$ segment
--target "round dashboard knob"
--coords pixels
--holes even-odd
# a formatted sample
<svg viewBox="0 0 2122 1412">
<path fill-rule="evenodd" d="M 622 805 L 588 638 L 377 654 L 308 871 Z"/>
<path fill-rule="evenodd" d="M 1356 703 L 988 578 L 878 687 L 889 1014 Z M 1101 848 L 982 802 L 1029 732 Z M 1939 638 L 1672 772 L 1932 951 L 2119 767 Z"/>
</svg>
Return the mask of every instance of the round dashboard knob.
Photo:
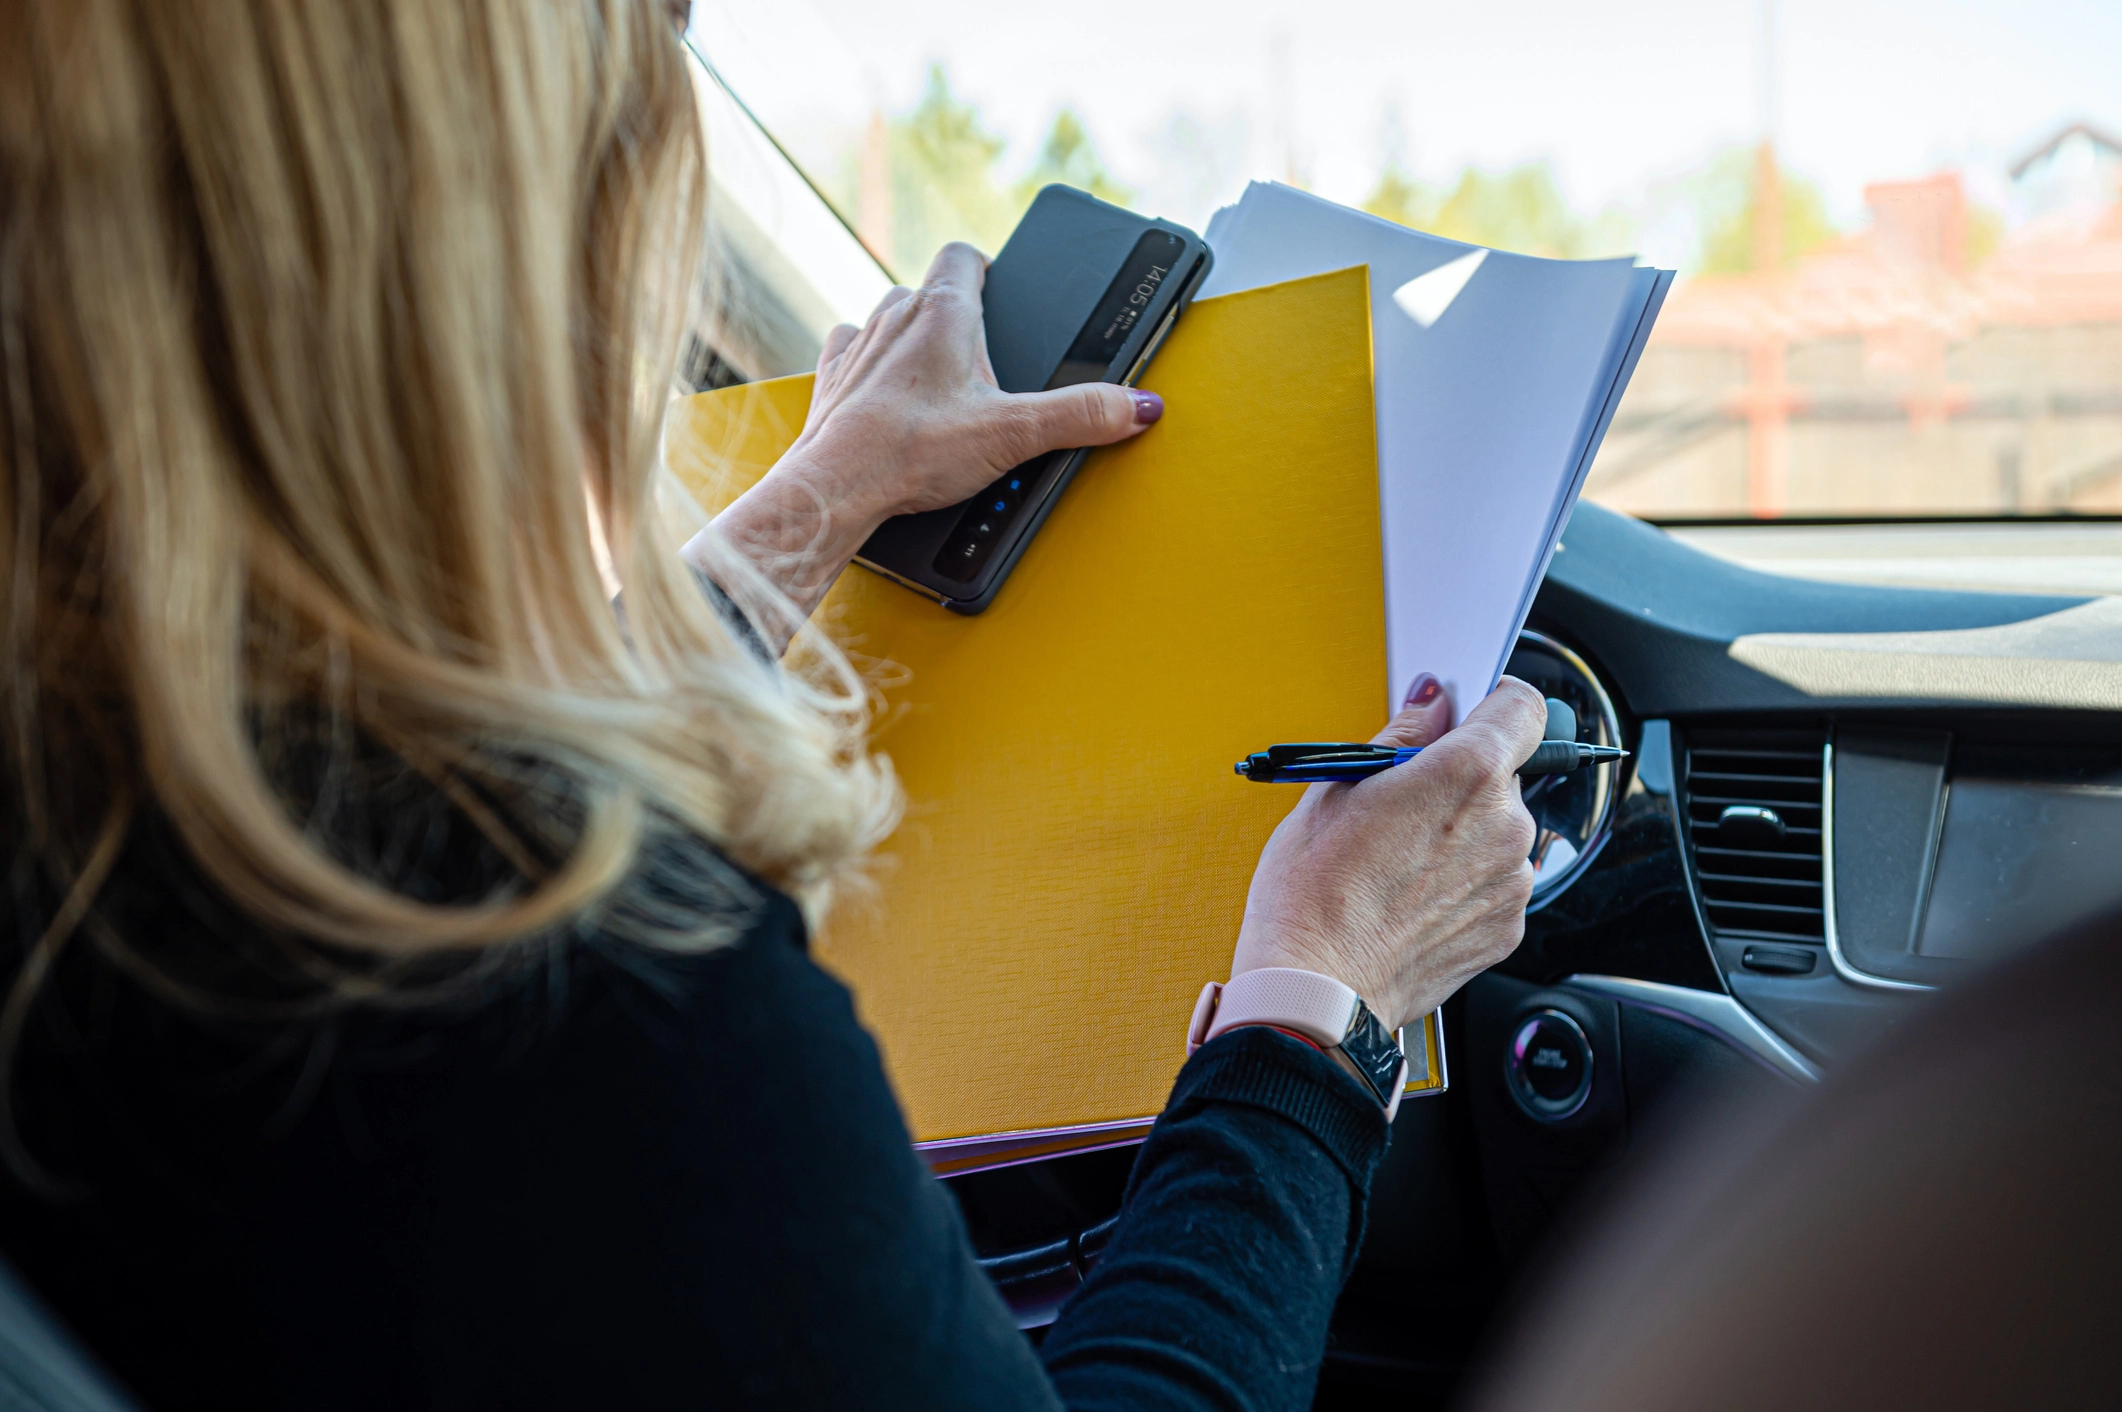
<svg viewBox="0 0 2122 1412">
<path fill-rule="evenodd" d="M 1557 1009 L 1543 1009 L 1526 1016 L 1515 1030 L 1505 1062 L 1507 1084 L 1515 1100 L 1528 1115 L 1542 1121 L 1556 1121 L 1574 1115 L 1589 1098 L 1594 1056 L 1584 1031 L 1574 1019 Z"/>
</svg>

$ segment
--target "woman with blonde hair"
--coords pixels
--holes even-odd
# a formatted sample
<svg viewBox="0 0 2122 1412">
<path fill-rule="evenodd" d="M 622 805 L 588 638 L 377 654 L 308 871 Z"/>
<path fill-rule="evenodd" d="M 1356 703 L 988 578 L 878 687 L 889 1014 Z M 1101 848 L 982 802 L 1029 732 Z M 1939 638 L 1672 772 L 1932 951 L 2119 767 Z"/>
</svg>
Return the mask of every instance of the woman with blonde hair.
<svg viewBox="0 0 2122 1412">
<path fill-rule="evenodd" d="M 803 618 L 883 516 L 953 502 L 1033 453 L 1140 433 L 1162 404 L 1109 386 L 1005 396 L 986 369 L 976 252 L 946 249 L 924 283 L 827 341 L 809 425 L 782 464 L 690 545 L 668 543 L 650 504 L 659 435 L 701 229 L 705 160 L 674 8 L 666 0 L 19 0 L 0 9 L 0 725 L 11 983 L 0 1018 L 0 1247 L 150 1408 L 1304 1405 L 1389 1118 L 1331 1047 L 1252 1023 L 1202 1045 L 1144 1150 L 1109 1254 L 1038 1352 L 1022 1339 L 971 1258 L 953 1202 L 912 1153 L 873 1045 L 803 944 L 897 816 L 889 765 L 866 749 L 863 684 Z M 1277 967 L 1350 989 L 1387 1028 L 1430 1009 L 1521 934 L 1530 829 L 1511 776 L 1541 732 L 1537 696 L 1509 682 L 1452 732 L 1427 678 L 1382 739 L 1439 743 L 1407 769 L 1310 794 L 1271 841 L 1254 884 L 1232 974 Z"/>
</svg>

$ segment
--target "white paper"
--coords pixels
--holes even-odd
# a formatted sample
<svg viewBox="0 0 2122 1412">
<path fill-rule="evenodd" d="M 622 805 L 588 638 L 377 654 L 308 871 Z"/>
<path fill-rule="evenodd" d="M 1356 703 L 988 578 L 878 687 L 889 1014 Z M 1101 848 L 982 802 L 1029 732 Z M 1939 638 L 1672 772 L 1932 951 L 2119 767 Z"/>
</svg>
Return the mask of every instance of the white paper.
<svg viewBox="0 0 2122 1412">
<path fill-rule="evenodd" d="M 1389 710 L 1396 709 L 1413 679 L 1425 670 L 1440 678 L 1459 719 L 1490 690 L 1503 667 L 1583 477 L 1656 276 L 1627 260 L 1557 261 L 1489 251 L 1421 233 L 1277 184 L 1253 183 L 1239 204 L 1216 213 L 1207 232 L 1216 260 L 1202 298 L 1361 265 L 1370 266 L 1382 521 L 1384 529 Z"/>
</svg>

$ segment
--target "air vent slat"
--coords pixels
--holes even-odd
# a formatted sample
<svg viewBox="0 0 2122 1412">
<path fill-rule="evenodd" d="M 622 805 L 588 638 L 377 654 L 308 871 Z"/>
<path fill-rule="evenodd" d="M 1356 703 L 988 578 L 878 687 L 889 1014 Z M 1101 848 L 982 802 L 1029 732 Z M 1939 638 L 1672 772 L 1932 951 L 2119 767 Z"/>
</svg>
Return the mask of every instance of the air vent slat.
<svg viewBox="0 0 2122 1412">
<path fill-rule="evenodd" d="M 1700 875 L 1702 882 L 1712 884 L 1725 883 L 1755 887 L 1791 889 L 1809 889 L 1815 892 L 1820 890 L 1821 884 L 1818 879 L 1800 879 L 1713 873 L 1705 872 Z"/>
<path fill-rule="evenodd" d="M 1759 879 L 1781 879 L 1805 882 L 1816 887 L 1820 879 L 1817 855 L 1800 850 L 1777 852 L 1713 848 L 1698 845 L 1696 849 L 1697 865 L 1704 875 L 1749 876 Z"/>
<path fill-rule="evenodd" d="M 1735 798 L 1757 798 L 1764 789 L 1780 796 L 1795 796 L 1799 801 L 1810 800 L 1817 805 L 1819 781 L 1790 776 L 1770 777 L 1764 781 L 1749 783 L 1734 780 L 1729 776 L 1698 777 L 1701 781 L 1694 796 L 1704 800 L 1714 797 Z"/>
<path fill-rule="evenodd" d="M 1820 914 L 1822 908 L 1730 898 L 1712 901 L 1708 905 L 1711 911 L 1739 911 L 1780 914 L 1792 916 Z"/>
<path fill-rule="evenodd" d="M 1821 861 L 1824 732 L 1717 729 L 1691 731 L 1687 744 L 1683 817 L 1688 824 L 1690 860 L 1709 925 L 1720 938 L 1813 942 L 1824 941 L 1824 894 Z M 1745 823 L 1722 824 L 1726 809 L 1749 810 Z M 1776 822 L 1763 823 L 1756 810 L 1772 811 Z"/>
<path fill-rule="evenodd" d="M 1789 825 L 1786 821 L 1785 839 L 1819 838 L 1820 832 L 1819 828 L 1808 828 Z M 1694 819 L 1689 820 L 1691 829 L 1702 832 L 1714 833 L 1721 828 L 1719 821 L 1713 818 L 1708 820 Z M 1818 844 L 1802 845 L 1817 856 Z"/>
<path fill-rule="evenodd" d="M 1716 931 L 1719 938 L 1734 941 L 1764 941 L 1784 943 L 1818 943 L 1820 939 L 1817 935 L 1782 931 L 1760 926 L 1717 926 Z"/>
<path fill-rule="evenodd" d="M 1698 757 L 1704 760 L 1771 761 L 1810 761 L 1810 752 L 1798 751 L 1778 751 L 1710 750 L 1704 749 L 1696 752 Z"/>
</svg>

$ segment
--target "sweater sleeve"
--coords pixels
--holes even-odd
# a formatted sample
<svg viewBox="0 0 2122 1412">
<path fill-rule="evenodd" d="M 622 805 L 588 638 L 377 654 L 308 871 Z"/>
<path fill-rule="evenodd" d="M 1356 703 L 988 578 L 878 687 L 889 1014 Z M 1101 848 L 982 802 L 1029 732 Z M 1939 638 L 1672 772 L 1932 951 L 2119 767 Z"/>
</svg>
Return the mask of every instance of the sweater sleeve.
<svg viewBox="0 0 2122 1412">
<path fill-rule="evenodd" d="M 714 1405 L 802 1408 L 1304 1408 L 1310 1400 L 1331 1307 L 1358 1242 L 1365 1192 L 1386 1133 L 1376 1107 L 1317 1051 L 1265 1030 L 1225 1035 L 1190 1061 L 1141 1156 L 1113 1244 L 1048 1339 L 1045 1367 L 977 1264 L 955 1202 L 913 1151 L 879 1056 L 845 990 L 802 954 L 794 909 L 777 898 L 774 924 L 711 956 L 660 961 L 652 983 L 607 962 L 539 1059 L 478 1071 L 452 1095 L 440 1126 L 424 1322 L 437 1405 L 670 1407 Z"/>
<path fill-rule="evenodd" d="M 1057 1391 L 1071 1410 L 1139 1408 L 1304 1409 L 1311 1404 L 1333 1305 L 1360 1246 L 1367 1194 L 1389 1130 L 1374 1100 L 1320 1052 L 1272 1030 L 1248 1027 L 1220 1036 L 1190 1059 L 1137 1162 L 1118 1227 L 1084 1287 L 1071 1299 L 1041 1350 Z"/>
</svg>

